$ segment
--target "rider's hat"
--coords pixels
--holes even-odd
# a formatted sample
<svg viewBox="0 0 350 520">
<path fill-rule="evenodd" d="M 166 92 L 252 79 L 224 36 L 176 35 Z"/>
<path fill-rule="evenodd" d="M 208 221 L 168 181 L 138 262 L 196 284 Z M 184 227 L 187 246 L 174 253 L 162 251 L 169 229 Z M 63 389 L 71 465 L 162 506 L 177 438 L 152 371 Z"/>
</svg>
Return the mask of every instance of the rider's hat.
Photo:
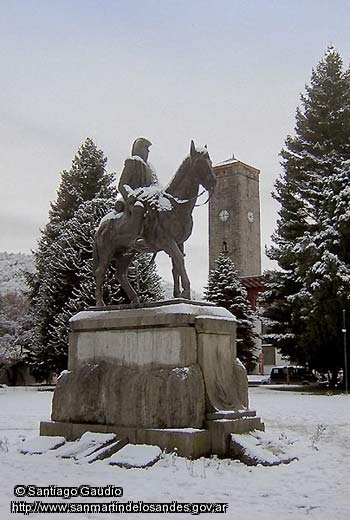
<svg viewBox="0 0 350 520">
<path fill-rule="evenodd" d="M 132 156 L 138 155 L 142 157 L 143 156 L 143 152 L 146 147 L 147 151 L 148 149 L 152 144 L 150 141 L 143 137 L 138 137 L 134 142 L 132 148 Z"/>
</svg>

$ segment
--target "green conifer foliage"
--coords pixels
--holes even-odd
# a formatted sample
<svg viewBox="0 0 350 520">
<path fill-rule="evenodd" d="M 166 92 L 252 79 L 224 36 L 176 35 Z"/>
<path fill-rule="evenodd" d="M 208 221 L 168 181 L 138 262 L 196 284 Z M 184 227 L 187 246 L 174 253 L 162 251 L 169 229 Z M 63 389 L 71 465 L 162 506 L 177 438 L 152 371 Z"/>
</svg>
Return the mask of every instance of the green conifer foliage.
<svg viewBox="0 0 350 520">
<path fill-rule="evenodd" d="M 266 310 L 265 315 L 269 321 L 269 340 L 281 348 L 282 353 L 290 355 L 294 361 L 308 362 L 314 368 L 328 368 L 337 371 L 343 364 L 343 356 L 341 324 L 342 308 L 347 309 L 349 314 L 350 265 L 349 260 L 349 209 L 350 111 L 350 90 L 349 71 L 344 71 L 341 56 L 332 46 L 312 72 L 310 83 L 301 97 L 301 107 L 297 109 L 295 135 L 287 137 L 285 147 L 281 152 L 283 173 L 276 183 L 274 196 L 281 206 L 272 246 L 267 253 L 271 259 L 277 261 L 281 269 L 280 273 L 270 273 L 268 283 L 271 290 L 264 297 L 271 307 Z"/>
<path fill-rule="evenodd" d="M 49 220 L 51 224 L 56 222 L 59 224 L 72 218 L 75 212 L 79 207 L 81 203 L 97 198 L 107 198 L 115 195 L 115 189 L 112 185 L 114 178 L 114 174 L 107 173 L 105 168 L 107 160 L 104 156 L 103 151 L 98 149 L 91 138 L 87 138 L 78 151 L 72 162 L 71 169 L 67 171 L 62 171 L 60 185 L 57 191 L 57 198 L 55 202 L 51 204 L 49 216 Z"/>
<path fill-rule="evenodd" d="M 227 309 L 237 318 L 237 356 L 244 364 L 248 372 L 254 368 L 256 360 L 256 352 L 255 341 L 257 336 L 254 331 L 254 314 L 247 297 L 247 292 L 245 288 L 239 280 L 238 274 L 232 261 L 226 254 L 222 253 L 216 261 L 216 268 L 210 272 L 207 285 L 204 292 L 204 296 L 207 300 Z"/>
</svg>

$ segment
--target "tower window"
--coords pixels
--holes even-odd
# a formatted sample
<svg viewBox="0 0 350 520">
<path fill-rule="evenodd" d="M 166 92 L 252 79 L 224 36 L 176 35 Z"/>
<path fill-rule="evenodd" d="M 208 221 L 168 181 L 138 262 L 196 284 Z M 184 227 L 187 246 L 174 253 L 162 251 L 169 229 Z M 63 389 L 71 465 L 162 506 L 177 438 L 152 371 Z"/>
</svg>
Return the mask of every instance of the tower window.
<svg viewBox="0 0 350 520">
<path fill-rule="evenodd" d="M 228 246 L 226 241 L 223 241 L 222 246 L 222 251 L 223 253 L 227 253 L 228 251 Z"/>
</svg>

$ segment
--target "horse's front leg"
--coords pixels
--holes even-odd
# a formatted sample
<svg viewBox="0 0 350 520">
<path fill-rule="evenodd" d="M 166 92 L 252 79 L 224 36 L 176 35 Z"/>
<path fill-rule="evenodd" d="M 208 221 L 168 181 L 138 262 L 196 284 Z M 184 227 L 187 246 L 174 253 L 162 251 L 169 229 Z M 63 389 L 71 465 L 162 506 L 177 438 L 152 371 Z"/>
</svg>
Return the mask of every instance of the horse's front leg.
<svg viewBox="0 0 350 520">
<path fill-rule="evenodd" d="M 175 242 L 167 244 L 167 245 L 163 250 L 171 257 L 173 266 L 174 288 L 174 297 L 181 297 L 185 299 L 191 299 L 190 282 L 185 268 L 183 248 L 183 244 L 179 245 Z M 183 289 L 181 293 L 179 279 L 181 280 L 181 284 Z"/>
<path fill-rule="evenodd" d="M 172 262 L 172 266 L 173 286 L 173 294 L 174 298 L 179 298 L 181 294 L 180 279 L 180 273 L 177 267 L 173 257 L 171 258 Z M 183 254 L 184 250 L 184 246 L 181 242 L 178 246 L 179 249 Z"/>
<path fill-rule="evenodd" d="M 177 268 L 173 259 L 172 260 L 172 266 L 173 286 L 173 294 L 174 298 L 179 298 L 180 296 L 180 276 Z"/>
</svg>

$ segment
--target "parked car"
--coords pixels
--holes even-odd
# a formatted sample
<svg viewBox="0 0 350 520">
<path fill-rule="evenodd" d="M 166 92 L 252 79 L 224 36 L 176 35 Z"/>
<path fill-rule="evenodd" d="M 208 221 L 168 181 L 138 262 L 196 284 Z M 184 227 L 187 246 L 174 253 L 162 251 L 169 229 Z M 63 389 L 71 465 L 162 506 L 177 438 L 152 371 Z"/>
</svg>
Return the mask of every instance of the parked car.
<svg viewBox="0 0 350 520">
<path fill-rule="evenodd" d="M 290 366 L 279 366 L 271 368 L 270 378 L 271 384 L 281 384 L 285 383 L 308 384 L 317 382 L 317 378 L 315 374 L 310 371 L 304 366 Z"/>
<path fill-rule="evenodd" d="M 268 375 L 260 375 L 257 374 L 253 375 L 248 375 L 248 385 L 251 386 L 255 386 L 266 385 L 270 383 L 270 376 Z"/>
</svg>

